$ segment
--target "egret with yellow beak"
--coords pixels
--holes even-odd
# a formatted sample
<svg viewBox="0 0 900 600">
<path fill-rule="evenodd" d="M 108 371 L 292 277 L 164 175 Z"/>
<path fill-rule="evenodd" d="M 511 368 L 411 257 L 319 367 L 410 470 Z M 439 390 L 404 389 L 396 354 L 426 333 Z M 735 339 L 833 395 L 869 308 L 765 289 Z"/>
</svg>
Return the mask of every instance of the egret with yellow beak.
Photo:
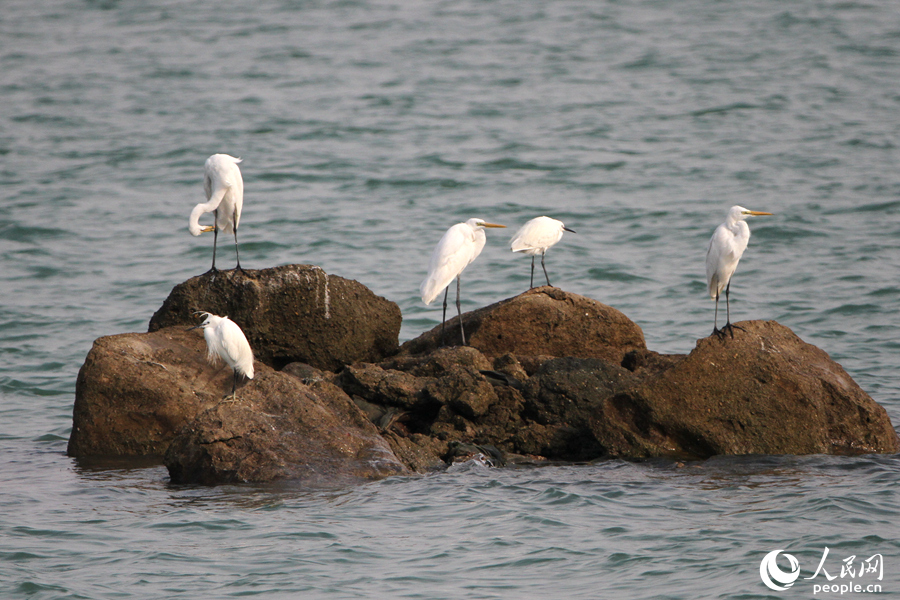
<svg viewBox="0 0 900 600">
<path fill-rule="evenodd" d="M 746 220 L 749 216 L 761 216 L 773 214 L 768 212 L 754 211 L 736 205 L 731 208 L 725 221 L 717 227 L 709 242 L 706 259 L 706 270 L 709 295 L 716 303 L 713 334 L 722 336 L 729 331 L 733 337 L 733 326 L 730 321 L 730 312 L 729 297 L 730 281 L 747 246 L 750 236 L 750 230 Z M 718 302 L 723 288 L 725 293 L 727 317 L 725 325 L 720 331 L 717 326 L 717 318 Z"/>
<path fill-rule="evenodd" d="M 214 247 L 212 265 L 210 272 L 216 273 L 215 261 L 218 230 L 234 234 L 237 263 L 236 269 L 242 271 L 239 260 L 237 240 L 237 232 L 243 204 L 243 180 L 238 164 L 242 160 L 226 154 L 214 154 L 205 161 L 204 186 L 207 202 L 198 204 L 193 208 L 189 220 L 189 230 L 192 235 L 197 236 L 204 232 L 214 232 Z M 210 212 L 214 212 L 214 224 L 210 226 L 200 226 L 199 219 L 201 215 Z"/>
<path fill-rule="evenodd" d="M 444 337 L 444 324 L 446 317 L 448 287 L 455 277 L 457 281 L 457 306 L 462 337 L 462 344 L 466 345 L 465 333 L 461 318 L 460 285 L 460 274 L 481 253 L 486 241 L 485 228 L 504 228 L 504 225 L 489 223 L 477 218 L 473 218 L 461 223 L 457 223 L 448 229 L 437 244 L 431 256 L 428 273 L 420 286 L 420 291 L 423 302 L 428 306 L 441 291 L 445 291 L 443 305 L 441 340 L 442 344 Z"/>
</svg>

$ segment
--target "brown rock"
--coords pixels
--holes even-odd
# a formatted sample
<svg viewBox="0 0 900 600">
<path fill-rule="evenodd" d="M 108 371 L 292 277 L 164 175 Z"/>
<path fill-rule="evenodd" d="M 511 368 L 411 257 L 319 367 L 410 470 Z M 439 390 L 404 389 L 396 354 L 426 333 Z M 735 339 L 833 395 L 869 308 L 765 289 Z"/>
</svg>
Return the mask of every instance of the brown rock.
<svg viewBox="0 0 900 600">
<path fill-rule="evenodd" d="M 491 362 L 476 348 L 469 346 L 451 346 L 438 348 L 426 354 L 406 355 L 395 356 L 379 364 L 384 368 L 408 372 L 420 377 L 434 377 L 439 376 L 457 367 L 464 367 L 476 370 L 486 370 L 491 369 Z"/>
<path fill-rule="evenodd" d="M 610 450 L 597 437 L 592 430 L 592 425 L 597 421 L 607 423 L 610 399 L 636 385 L 639 379 L 626 368 L 598 359 L 558 358 L 547 362 L 529 379 L 525 389 L 525 401 L 523 417 L 540 425 L 529 436 L 518 434 L 523 439 L 529 442 L 518 451 L 529 454 L 539 454 L 548 458 L 568 460 L 587 460 L 608 454 Z M 535 442 L 540 442 L 542 446 L 534 447 Z"/>
<path fill-rule="evenodd" d="M 309 485 L 333 485 L 364 479 L 375 479 L 408 472 L 375 428 L 339 388 L 324 381 L 307 387 L 291 376 L 263 368 L 252 384 L 242 389 L 236 401 L 222 402 L 202 413 L 181 431 L 169 447 L 165 459 L 172 481 L 210 484 L 230 482 L 261 482 L 282 479 L 298 479 Z"/>
<path fill-rule="evenodd" d="M 171 440 L 184 424 L 219 402 L 226 391 L 230 391 L 232 373 L 227 366 L 216 369 L 207 364 L 205 342 L 200 331 L 187 331 L 183 328 L 171 328 L 148 334 L 124 334 L 99 338 L 94 343 L 78 375 L 73 416 L 73 427 L 68 446 L 69 456 L 118 456 L 163 455 Z"/>
<path fill-rule="evenodd" d="M 671 368 L 648 380 L 627 399 L 617 399 L 623 414 L 618 424 L 647 447 L 635 449 L 635 443 L 622 447 L 614 453 L 631 455 L 652 454 L 707 456 L 718 454 L 840 454 L 891 453 L 900 451 L 900 442 L 884 409 L 868 396 L 839 365 L 820 349 L 804 342 L 789 329 L 773 321 L 740 322 L 733 338 L 710 337 L 699 340 L 694 350 Z M 597 422 L 594 429 L 600 439 L 609 434 L 610 428 Z"/>
<path fill-rule="evenodd" d="M 207 274 L 195 277 L 175 287 L 160 309 L 151 318 L 149 331 L 174 326 L 190 326 L 199 323 L 194 311 L 205 311 L 229 317 L 241 327 L 253 348 L 256 359 L 277 369 L 297 360 L 320 369 L 333 371 L 353 362 L 376 362 L 397 352 L 401 317 L 399 307 L 394 303 L 376 295 L 360 283 L 325 273 L 321 268 L 308 265 L 286 265 L 263 270 L 221 271 L 214 276 Z"/>
<path fill-rule="evenodd" d="M 433 437 L 421 434 L 415 434 L 408 436 L 401 436 L 388 431 L 383 437 L 389 442 L 394 453 L 402 462 L 415 472 L 426 473 L 445 469 L 448 464 L 441 458 L 448 453 L 448 444 Z"/>
<path fill-rule="evenodd" d="M 414 407 L 419 403 L 422 391 L 427 381 L 408 373 L 390 369 L 386 370 L 376 365 L 363 363 L 349 366 L 343 369 L 338 376 L 337 383 L 349 395 L 357 395 L 370 402 L 403 407 L 408 409 Z"/>
<path fill-rule="evenodd" d="M 469 368 L 458 366 L 453 368 L 434 380 L 425 387 L 424 393 L 435 402 L 450 407 L 457 414 L 468 419 L 480 417 L 487 413 L 491 405 L 497 402 L 498 398 L 492 386 L 482 374 Z"/>
<path fill-rule="evenodd" d="M 236 401 L 222 401 L 231 388 L 232 370 L 226 366 L 213 367 L 207 362 L 205 342 L 201 332 L 175 327 L 144 334 L 125 334 L 97 339 L 79 374 L 68 454 L 77 457 L 165 455 L 173 481 L 209 483 L 297 478 L 313 483 L 376 478 L 409 471 L 393 454 L 376 429 L 341 390 L 308 368 L 299 370 L 308 378 L 277 372 L 257 361 L 255 378 L 239 387 Z"/>
<path fill-rule="evenodd" d="M 489 358 L 495 358 L 508 353 L 525 356 L 547 355 L 557 357 L 574 357 L 599 358 L 619 364 L 628 351 L 646 348 L 642 330 L 616 309 L 590 299 L 549 286 L 532 289 L 513 298 L 462 315 L 468 343 Z M 403 354 L 417 354 L 429 352 L 440 346 L 441 325 L 400 347 Z M 460 345 L 458 316 L 445 323 L 444 344 Z"/>
</svg>

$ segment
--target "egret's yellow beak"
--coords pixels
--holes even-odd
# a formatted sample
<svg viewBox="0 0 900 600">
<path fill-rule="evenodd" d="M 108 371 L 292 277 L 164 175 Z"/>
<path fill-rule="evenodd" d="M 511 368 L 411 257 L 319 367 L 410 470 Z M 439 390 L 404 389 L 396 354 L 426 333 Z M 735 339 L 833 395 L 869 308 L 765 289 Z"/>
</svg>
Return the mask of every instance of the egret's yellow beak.
<svg viewBox="0 0 900 600">
<path fill-rule="evenodd" d="M 753 216 L 762 216 L 771 215 L 774 213 L 759 211 L 747 210 L 742 212 L 744 213 L 742 214 L 747 214 Z"/>
<path fill-rule="evenodd" d="M 487 223 L 485 223 L 487 222 L 483 223 L 483 227 L 488 228 L 504 228 L 507 226 L 499 224 Z"/>
<path fill-rule="evenodd" d="M 215 226 L 206 226 L 201 228 L 201 232 L 211 232 L 215 231 Z"/>
</svg>

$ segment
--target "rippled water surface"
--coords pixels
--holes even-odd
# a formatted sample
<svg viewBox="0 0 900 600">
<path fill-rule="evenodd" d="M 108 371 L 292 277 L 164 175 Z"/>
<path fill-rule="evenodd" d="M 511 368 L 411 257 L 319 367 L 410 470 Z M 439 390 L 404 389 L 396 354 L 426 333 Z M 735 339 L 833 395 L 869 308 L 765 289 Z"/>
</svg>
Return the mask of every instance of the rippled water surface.
<svg viewBox="0 0 900 600">
<path fill-rule="evenodd" d="M 417 295 L 431 249 L 448 225 L 475 216 L 514 227 L 545 213 L 575 228 L 546 257 L 553 284 L 617 307 L 641 326 L 651 350 L 684 353 L 711 330 L 713 304 L 705 295 L 703 258 L 707 239 L 733 203 L 776 214 L 752 220 L 753 237 L 731 286 L 734 318 L 775 319 L 830 354 L 900 423 L 900 184 L 897 173 L 900 126 L 900 12 L 894 2 L 684 1 L 235 2 L 7 0 L 0 10 L 0 354 L 0 596 L 39 598 L 590 598 L 808 598 L 823 576 L 774 593 L 760 582 L 759 560 L 779 547 L 798 558 L 803 578 L 812 575 L 827 545 L 826 569 L 836 577 L 848 556 L 884 556 L 883 597 L 900 592 L 900 502 L 897 457 L 722 457 L 699 463 L 601 461 L 596 464 L 496 470 L 471 462 L 428 477 L 397 478 L 350 488 L 172 486 L 160 465 L 96 468 L 65 457 L 77 372 L 95 337 L 141 330 L 174 285 L 209 268 L 211 240 L 187 234 L 189 209 L 202 199 L 202 161 L 215 151 L 241 156 L 246 199 L 241 224 L 242 265 L 251 268 L 306 262 L 362 283 L 401 306 L 402 341 L 439 322 L 440 306 L 424 307 Z M 508 252 L 509 231 L 490 230 L 487 247 L 462 278 L 465 311 L 515 295 L 527 287 L 529 260 Z M 230 267 L 233 255 L 225 237 L 218 266 Z"/>
</svg>

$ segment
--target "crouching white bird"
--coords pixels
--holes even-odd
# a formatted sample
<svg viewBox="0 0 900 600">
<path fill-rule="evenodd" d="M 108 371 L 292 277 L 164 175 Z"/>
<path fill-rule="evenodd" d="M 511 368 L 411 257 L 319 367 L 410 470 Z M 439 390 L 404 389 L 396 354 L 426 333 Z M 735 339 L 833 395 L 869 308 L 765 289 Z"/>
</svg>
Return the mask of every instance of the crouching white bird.
<svg viewBox="0 0 900 600">
<path fill-rule="evenodd" d="M 207 360 L 214 365 L 221 359 L 233 369 L 233 383 L 231 396 L 235 395 L 238 373 L 252 380 L 254 376 L 253 353 L 248 341 L 240 327 L 226 316 L 222 317 L 206 312 L 200 312 L 199 314 L 205 317 L 204 323 L 190 329 L 202 328 L 208 349 Z"/>
<path fill-rule="evenodd" d="M 716 301 L 713 334 L 722 336 L 727 330 L 733 335 L 733 326 L 730 321 L 730 312 L 729 297 L 730 281 L 747 246 L 750 236 L 750 230 L 746 220 L 749 216 L 760 216 L 773 214 L 768 212 L 754 211 L 736 205 L 731 208 L 725 221 L 716 228 L 709 242 L 706 259 L 706 270 L 709 296 Z M 720 331 L 717 327 L 717 316 L 718 302 L 723 288 L 725 292 L 727 316 L 726 324 Z"/>
<path fill-rule="evenodd" d="M 547 250 L 561 240 L 564 231 L 575 233 L 575 231 L 566 227 L 561 221 L 544 216 L 540 216 L 530 220 L 518 230 L 511 240 L 510 247 L 513 252 L 519 252 L 532 257 L 530 287 L 533 288 L 534 257 L 539 254 L 541 255 L 541 264 L 548 286 L 551 286 L 544 262 L 544 256 Z"/>
<path fill-rule="evenodd" d="M 234 234 L 238 270 L 242 270 L 240 266 L 237 239 L 237 232 L 243 204 L 243 180 L 238 164 L 242 160 L 226 154 L 214 154 L 205 161 L 204 188 L 208 202 L 198 204 L 193 208 L 189 220 L 189 230 L 192 235 L 197 236 L 210 231 L 214 233 L 214 248 L 211 272 L 216 273 L 215 261 L 218 230 Z M 199 220 L 202 214 L 214 212 L 214 225 L 200 227 Z"/>
<path fill-rule="evenodd" d="M 481 253 L 486 241 L 485 228 L 504 228 L 504 225 L 489 223 L 477 218 L 471 218 L 465 222 L 455 224 L 446 231 L 435 248 L 430 259 L 428 274 L 420 286 L 420 291 L 423 302 L 428 306 L 441 291 L 445 291 L 443 305 L 441 336 L 442 344 L 444 337 L 444 324 L 446 317 L 448 287 L 455 277 L 457 281 L 457 298 L 456 303 L 460 320 L 462 344 L 466 345 L 465 334 L 461 318 L 460 287 L 460 274 Z"/>
</svg>

